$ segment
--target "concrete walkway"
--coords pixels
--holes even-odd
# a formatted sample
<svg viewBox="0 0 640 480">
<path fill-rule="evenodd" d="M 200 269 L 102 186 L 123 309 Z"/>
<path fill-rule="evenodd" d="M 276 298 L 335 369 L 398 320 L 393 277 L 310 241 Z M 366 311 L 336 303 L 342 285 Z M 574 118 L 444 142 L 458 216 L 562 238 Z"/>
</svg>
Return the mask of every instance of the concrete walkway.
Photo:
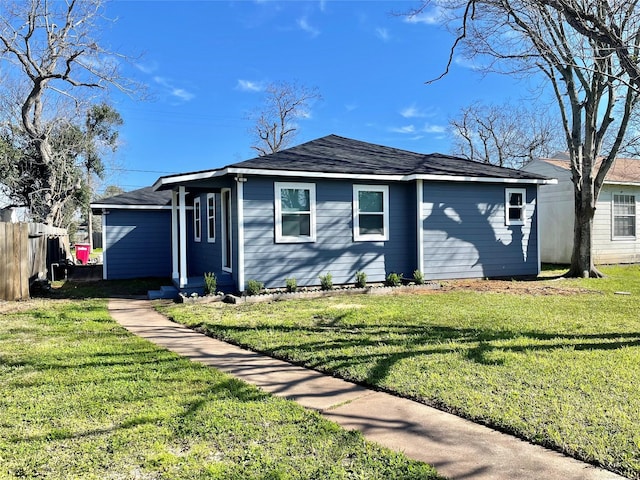
<svg viewBox="0 0 640 480">
<path fill-rule="evenodd" d="M 205 336 L 173 322 L 153 310 L 148 300 L 130 299 L 111 299 L 109 303 L 109 310 L 113 318 L 131 332 L 188 358 L 216 368 L 273 394 L 293 400 L 306 407 L 317 410 L 324 416 L 348 429 L 358 429 L 368 439 L 434 466 L 440 474 L 453 479 L 487 479 L 603 480 L 624 478 L 605 470 L 597 468 L 554 452 L 415 402 L 378 392 L 234 346 Z"/>
</svg>

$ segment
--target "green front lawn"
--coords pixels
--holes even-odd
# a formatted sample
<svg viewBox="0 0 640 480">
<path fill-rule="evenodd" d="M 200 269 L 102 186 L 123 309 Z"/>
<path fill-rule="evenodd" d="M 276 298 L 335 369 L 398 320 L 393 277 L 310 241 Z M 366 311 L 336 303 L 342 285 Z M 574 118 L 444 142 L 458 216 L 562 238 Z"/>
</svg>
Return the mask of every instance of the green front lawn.
<svg viewBox="0 0 640 480">
<path fill-rule="evenodd" d="M 603 268 L 609 278 L 597 280 L 541 280 L 529 283 L 505 282 L 500 289 L 455 289 L 430 294 L 338 297 L 236 306 L 220 304 L 174 305 L 160 308 L 178 322 L 203 328 L 217 337 L 406 396 L 452 411 L 638 479 L 640 475 L 640 266 Z"/>
<path fill-rule="evenodd" d="M 67 285 L 56 290 L 58 296 L 72 294 L 77 299 L 37 300 L 16 304 L 0 303 L 0 478 L 173 479 L 325 479 L 386 478 L 435 479 L 437 475 L 431 467 L 369 443 L 358 432 L 348 432 L 291 402 L 273 397 L 217 371 L 191 362 L 129 334 L 109 317 L 104 299 L 85 298 L 95 292 L 95 287 Z"/>
</svg>

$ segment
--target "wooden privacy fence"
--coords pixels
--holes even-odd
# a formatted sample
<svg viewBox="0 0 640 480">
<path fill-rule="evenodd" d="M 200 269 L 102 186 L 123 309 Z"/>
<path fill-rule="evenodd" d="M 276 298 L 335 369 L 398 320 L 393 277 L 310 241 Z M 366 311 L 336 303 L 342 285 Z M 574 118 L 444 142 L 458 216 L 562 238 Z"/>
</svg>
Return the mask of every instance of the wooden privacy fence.
<svg viewBox="0 0 640 480">
<path fill-rule="evenodd" d="M 67 259 L 70 251 L 68 234 L 66 230 L 37 223 L 0 223 L 0 300 L 24 300 L 29 298 L 29 286 L 36 279 L 46 277 L 52 263 L 57 263 L 62 259 Z"/>
</svg>

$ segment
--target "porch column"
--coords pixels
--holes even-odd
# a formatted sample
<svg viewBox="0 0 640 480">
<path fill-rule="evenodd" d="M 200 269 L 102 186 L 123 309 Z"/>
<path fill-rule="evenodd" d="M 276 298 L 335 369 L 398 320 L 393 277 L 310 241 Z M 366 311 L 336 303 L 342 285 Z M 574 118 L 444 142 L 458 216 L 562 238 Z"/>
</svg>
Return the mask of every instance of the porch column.
<svg viewBox="0 0 640 480">
<path fill-rule="evenodd" d="M 184 186 L 180 186 L 178 194 L 179 196 L 179 269 L 179 287 L 182 288 L 186 286 L 188 281 L 187 264 L 187 250 L 186 245 L 187 241 L 186 226 L 186 192 Z"/>
<path fill-rule="evenodd" d="M 178 228 L 179 230 L 178 219 L 178 192 L 174 190 L 172 191 L 171 214 L 171 237 L 172 265 L 172 278 L 176 285 L 179 281 L 179 235 Z"/>
<path fill-rule="evenodd" d="M 236 200 L 237 220 L 238 225 L 237 230 L 237 275 L 238 291 L 245 291 L 244 268 L 244 252 L 243 209 L 244 183 L 248 180 L 240 175 L 239 177 L 236 177 L 237 186 L 236 191 L 237 196 Z"/>
<path fill-rule="evenodd" d="M 423 205 L 423 198 L 424 194 L 423 189 L 423 180 L 419 178 L 416 182 L 417 216 L 417 269 L 422 273 L 424 273 L 424 227 L 423 222 L 424 218 Z"/>
</svg>

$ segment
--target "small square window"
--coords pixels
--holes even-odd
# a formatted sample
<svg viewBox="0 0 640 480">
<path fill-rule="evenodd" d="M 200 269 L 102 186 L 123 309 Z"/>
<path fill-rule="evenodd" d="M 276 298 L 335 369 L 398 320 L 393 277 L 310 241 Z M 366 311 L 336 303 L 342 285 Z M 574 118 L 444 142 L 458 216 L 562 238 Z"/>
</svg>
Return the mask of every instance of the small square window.
<svg viewBox="0 0 640 480">
<path fill-rule="evenodd" d="M 316 238 L 315 225 L 315 184 L 303 183 L 295 183 L 275 182 L 275 238 L 277 243 L 314 242 Z"/>
<path fill-rule="evenodd" d="M 389 230 L 389 192 L 388 186 L 382 185 L 353 185 L 353 233 L 355 241 L 384 241 L 388 240 Z"/>
<path fill-rule="evenodd" d="M 505 225 L 524 225 L 526 218 L 526 189 L 517 189 L 507 188 L 505 191 Z"/>
</svg>

